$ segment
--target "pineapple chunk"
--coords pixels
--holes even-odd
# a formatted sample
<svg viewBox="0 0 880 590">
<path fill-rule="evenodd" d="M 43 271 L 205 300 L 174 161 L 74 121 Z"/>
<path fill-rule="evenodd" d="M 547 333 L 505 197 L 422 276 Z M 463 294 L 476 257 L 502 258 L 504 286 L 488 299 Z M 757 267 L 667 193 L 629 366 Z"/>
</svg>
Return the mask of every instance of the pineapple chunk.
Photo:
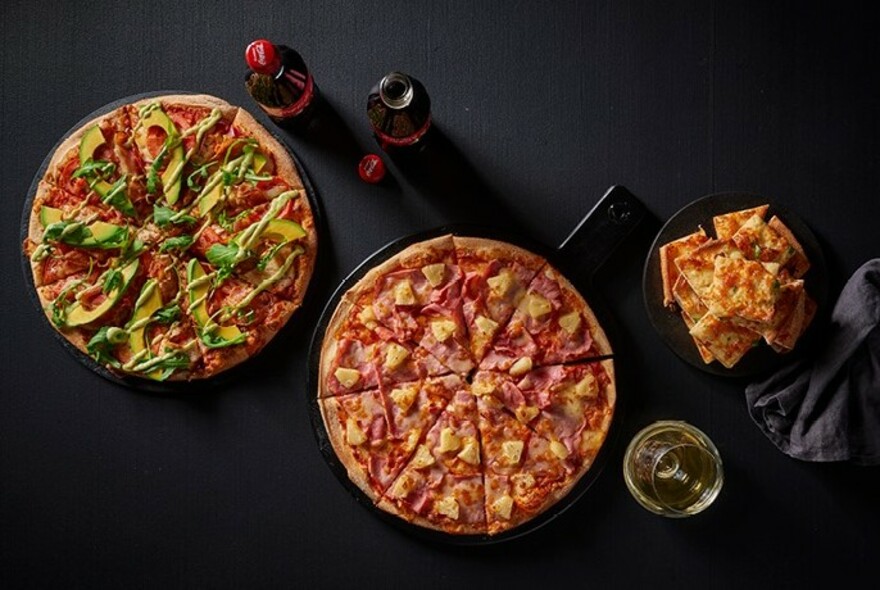
<svg viewBox="0 0 880 590">
<path fill-rule="evenodd" d="M 559 325 L 570 335 L 575 334 L 581 325 L 581 317 L 579 313 L 574 311 L 560 317 L 558 321 Z"/>
<path fill-rule="evenodd" d="M 509 370 L 509 375 L 516 377 L 523 375 L 531 371 L 533 367 L 533 363 L 531 357 L 522 357 L 513 363 Z"/>
<path fill-rule="evenodd" d="M 473 465 L 478 465 L 480 462 L 480 456 L 479 447 L 476 438 L 471 436 L 465 436 L 462 450 L 456 456 L 466 463 Z"/>
<path fill-rule="evenodd" d="M 540 412 L 539 407 L 525 405 L 517 408 L 515 412 L 517 418 L 522 422 L 527 424 L 537 416 Z"/>
<path fill-rule="evenodd" d="M 420 269 L 432 287 L 437 287 L 442 283 L 445 276 L 445 264 L 441 263 L 434 264 L 430 264 L 425 266 Z"/>
<path fill-rule="evenodd" d="M 396 305 L 412 305 L 416 304 L 416 300 L 415 295 L 412 289 L 412 285 L 408 279 L 404 279 L 395 285 L 393 292 Z"/>
<path fill-rule="evenodd" d="M 473 382 L 471 390 L 474 395 L 481 396 L 492 394 L 495 390 L 495 385 L 491 381 L 485 380 L 479 380 Z"/>
<path fill-rule="evenodd" d="M 498 329 L 499 325 L 498 323 L 491 319 L 481 315 L 479 315 L 475 318 L 474 322 L 479 331 L 484 334 L 491 335 Z"/>
<path fill-rule="evenodd" d="M 435 464 L 435 459 L 428 448 L 424 445 L 419 445 L 412 460 L 411 465 L 414 469 L 422 469 Z"/>
<path fill-rule="evenodd" d="M 598 395 L 599 391 L 599 385 L 595 377 L 592 373 L 587 373 L 585 377 L 575 385 L 574 389 L 575 393 L 578 397 L 594 397 Z"/>
<path fill-rule="evenodd" d="M 503 297 L 510 289 L 512 285 L 512 278 L 510 272 L 506 270 L 502 270 L 498 275 L 487 279 L 487 283 L 492 293 L 499 297 Z"/>
<path fill-rule="evenodd" d="M 389 495 L 394 498 L 402 499 L 409 495 L 412 492 L 415 482 L 408 473 L 403 473 L 396 481 L 389 491 Z"/>
<path fill-rule="evenodd" d="M 458 520 L 459 516 L 459 505 L 456 499 L 450 495 L 437 501 L 434 506 L 437 512 L 454 520 Z"/>
<path fill-rule="evenodd" d="M 492 505 L 492 509 L 495 514 L 502 519 L 509 520 L 513 506 L 513 499 L 508 495 L 503 495 L 494 501 Z"/>
<path fill-rule="evenodd" d="M 334 376 L 344 388 L 350 389 L 358 383 L 360 379 L 360 374 L 358 370 L 342 367 L 335 369 Z"/>
<path fill-rule="evenodd" d="M 405 386 L 407 387 L 395 388 L 389 393 L 392 400 L 403 412 L 407 412 L 414 402 L 418 393 L 418 389 L 414 386 Z"/>
<path fill-rule="evenodd" d="M 454 321 L 446 319 L 431 321 L 431 329 L 434 336 L 439 342 L 445 342 L 449 337 L 453 335 L 456 329 L 456 325 Z"/>
<path fill-rule="evenodd" d="M 458 450 L 461 446 L 461 439 L 457 436 L 455 434 L 452 428 L 446 427 L 441 430 L 439 452 L 443 453 Z"/>
<path fill-rule="evenodd" d="M 552 441 L 550 444 L 550 450 L 556 457 L 560 459 L 564 459 L 568 457 L 569 453 L 568 449 L 563 444 L 558 441 Z"/>
<path fill-rule="evenodd" d="M 369 328 L 375 327 L 376 317 L 372 306 L 365 306 L 357 316 L 359 321 Z"/>
<path fill-rule="evenodd" d="M 348 418 L 346 422 L 346 439 L 347 443 L 353 446 L 358 446 L 366 442 L 367 436 L 354 419 Z"/>
<path fill-rule="evenodd" d="M 393 370 L 400 366 L 409 356 L 409 351 L 401 345 L 394 343 L 390 343 L 386 351 L 384 365 L 388 370 Z"/>
<path fill-rule="evenodd" d="M 504 441 L 502 444 L 501 455 L 507 465 L 517 465 L 520 461 L 524 445 L 523 441 Z"/>
<path fill-rule="evenodd" d="M 528 296 L 527 311 L 532 318 L 537 319 L 551 312 L 552 310 L 552 304 L 545 298 L 537 293 L 533 293 Z"/>
</svg>

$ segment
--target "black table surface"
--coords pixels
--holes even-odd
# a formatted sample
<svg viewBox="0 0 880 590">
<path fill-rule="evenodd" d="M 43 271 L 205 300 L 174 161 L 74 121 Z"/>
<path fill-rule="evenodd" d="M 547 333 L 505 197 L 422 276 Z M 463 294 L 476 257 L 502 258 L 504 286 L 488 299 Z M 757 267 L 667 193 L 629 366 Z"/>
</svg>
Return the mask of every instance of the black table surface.
<svg viewBox="0 0 880 590">
<path fill-rule="evenodd" d="M 651 329 L 641 301 L 641 264 L 660 223 L 695 197 L 725 189 L 764 193 L 801 216 L 822 240 L 833 274 L 832 295 L 858 265 L 880 253 L 875 223 L 879 216 L 877 18 L 835 4 L 820 8 L 804 2 L 495 2 L 203 2 L 70 2 L 51 7 L 11 0 L 0 3 L 0 186 L 2 190 L 0 311 L 0 586 L 378 587 L 524 587 L 613 586 L 806 587 L 865 578 L 875 571 L 880 541 L 879 470 L 836 464 L 807 464 L 784 457 L 753 425 L 744 405 L 743 384 L 707 375 L 681 363 Z M 498 546 L 459 548 L 424 543 L 391 528 L 359 506 L 326 467 L 314 440 L 306 412 L 305 363 L 312 329 L 334 286 L 365 257 L 393 238 L 453 221 L 508 227 L 548 244 L 558 244 L 611 184 L 623 184 L 644 201 L 654 216 L 612 257 L 598 276 L 599 289 L 622 328 L 632 381 L 621 394 L 627 406 L 607 469 L 583 498 L 558 520 L 523 539 Z M 108 382 L 84 368 L 57 344 L 28 297 L 21 269 L 18 222 L 33 173 L 58 137 L 85 114 L 122 96 L 158 89 L 204 91 L 257 111 L 243 88 L 243 47 L 259 35 L 299 48 L 335 115 L 321 135 L 285 137 L 310 172 L 326 210 L 323 269 L 313 303 L 255 360 L 242 378 L 203 394 L 166 397 L 136 393 Z M 706 513 L 687 520 L 666 520 L 643 511 L 628 494 L 620 472 L 624 444 L 642 425 L 663 418 L 685 419 L 707 431 L 722 452 L 727 478 L 719 500 Z M 426 172 L 389 163 L 391 182 L 379 187 L 363 184 L 354 171 L 360 154 L 379 150 L 368 131 L 364 105 L 370 86 L 393 68 L 414 74 L 429 90 L 441 147 Z"/>
</svg>

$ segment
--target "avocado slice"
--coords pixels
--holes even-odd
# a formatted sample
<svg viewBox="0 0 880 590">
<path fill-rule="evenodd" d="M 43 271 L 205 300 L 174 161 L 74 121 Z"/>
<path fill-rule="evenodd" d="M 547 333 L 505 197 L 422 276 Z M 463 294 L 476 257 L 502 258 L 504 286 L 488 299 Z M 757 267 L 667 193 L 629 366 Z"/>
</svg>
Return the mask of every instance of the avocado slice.
<svg viewBox="0 0 880 590">
<path fill-rule="evenodd" d="M 183 144 L 177 144 L 166 157 L 165 171 L 161 175 L 164 196 L 168 204 L 176 203 L 180 195 L 182 183 L 182 174 L 178 174 L 176 179 L 171 182 L 175 170 L 183 165 L 184 159 Z M 140 125 L 135 134 L 135 141 L 142 154 L 148 154 L 147 140 L 149 127 L 157 126 L 163 129 L 168 137 L 178 135 L 177 127 L 164 111 L 158 108 L 152 110 L 140 120 Z"/>
<path fill-rule="evenodd" d="M 79 243 L 71 244 L 79 247 L 88 248 L 101 248 L 106 249 L 115 248 L 121 246 L 125 237 L 126 227 L 121 226 L 101 221 L 96 221 L 86 227 L 91 232 L 91 236 Z M 40 212 L 40 221 L 43 227 L 45 228 L 54 223 L 62 222 L 63 213 L 60 209 L 44 206 Z"/>
<path fill-rule="evenodd" d="M 106 142 L 99 126 L 96 124 L 85 132 L 80 143 L 79 158 L 81 165 L 89 160 L 93 159 L 95 151 Z M 102 197 L 106 195 L 112 188 L 112 184 L 102 179 L 98 179 L 91 187 Z"/>
<path fill-rule="evenodd" d="M 90 310 L 86 310 L 79 301 L 75 302 L 68 310 L 65 323 L 67 327 L 75 327 L 87 324 L 96 320 L 112 308 L 119 300 L 130 284 L 137 271 L 139 264 L 139 260 L 135 259 L 121 269 L 123 279 L 120 285 L 107 294 L 107 298 L 98 306 Z"/>
<path fill-rule="evenodd" d="M 150 292 L 143 303 L 135 309 L 129 324 L 132 325 L 151 316 L 162 307 L 162 302 L 160 290 L 158 289 L 156 280 L 151 278 L 145 282 L 138 300 L 139 301 L 144 294 Z M 147 348 L 147 343 L 145 339 L 146 323 L 145 324 L 132 330 L 129 335 L 129 344 L 132 355 L 137 355 Z M 146 376 L 153 379 L 160 379 L 163 373 L 162 370 L 157 369 L 147 373 Z"/>
<path fill-rule="evenodd" d="M 41 209 L 39 218 L 41 224 L 44 228 L 50 225 L 50 224 L 62 221 L 63 213 L 61 209 L 45 206 Z"/>
<path fill-rule="evenodd" d="M 266 228 L 261 235 L 267 239 L 276 242 L 282 243 L 291 242 L 301 238 L 307 235 L 305 231 L 300 224 L 294 221 L 283 219 L 273 219 L 267 224 Z"/>
<path fill-rule="evenodd" d="M 257 150 L 254 154 L 252 166 L 253 171 L 258 174 L 266 164 L 267 160 L 266 156 Z"/>
<path fill-rule="evenodd" d="M 215 182 L 214 186 L 203 196 L 199 198 L 198 206 L 199 210 L 199 216 L 206 216 L 220 200 L 223 194 L 224 184 L 222 181 L 217 182 L 214 177 L 221 175 L 222 171 L 218 171 L 207 181 L 206 186 L 212 184 L 210 183 Z"/>
<path fill-rule="evenodd" d="M 204 279 L 206 274 L 199 261 L 193 258 L 187 265 L 187 287 L 189 296 L 190 310 L 199 327 L 204 328 L 210 321 L 207 309 L 207 299 L 210 288 L 210 281 Z M 204 331 L 200 330 L 200 339 L 211 347 L 220 347 L 226 345 L 238 344 L 243 341 L 244 335 L 236 326 L 220 326 L 212 330 L 210 343 Z M 197 280 L 198 284 L 193 285 Z"/>
</svg>

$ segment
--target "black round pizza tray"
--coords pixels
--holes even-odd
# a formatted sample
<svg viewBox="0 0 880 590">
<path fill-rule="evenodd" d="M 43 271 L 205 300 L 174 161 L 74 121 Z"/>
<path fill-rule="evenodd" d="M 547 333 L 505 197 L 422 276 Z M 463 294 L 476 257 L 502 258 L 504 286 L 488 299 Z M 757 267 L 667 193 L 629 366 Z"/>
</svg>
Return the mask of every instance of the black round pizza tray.
<svg viewBox="0 0 880 590">
<path fill-rule="evenodd" d="M 822 249 L 816 237 L 804 221 L 777 203 L 758 194 L 749 192 L 725 192 L 705 196 L 688 204 L 671 217 L 658 233 L 646 258 L 643 273 L 643 294 L 645 307 L 650 321 L 666 345 L 683 360 L 698 369 L 714 375 L 729 377 L 753 377 L 769 372 L 799 356 L 814 346 L 827 305 L 829 284 L 828 271 Z M 733 368 L 728 369 L 715 360 L 709 364 L 704 363 L 679 313 L 663 306 L 663 289 L 660 269 L 659 250 L 662 245 L 696 231 L 700 225 L 714 237 L 713 216 L 758 206 L 769 203 L 767 221 L 776 214 L 793 233 L 802 246 L 810 262 L 810 268 L 804 278 L 805 289 L 818 305 L 816 315 L 805 333 L 798 341 L 793 351 L 785 354 L 779 354 L 763 342 L 748 352 Z"/>
<path fill-rule="evenodd" d="M 115 372 L 100 364 L 74 346 L 50 325 L 44 313 L 37 293 L 28 258 L 22 255 L 22 266 L 28 293 L 38 312 L 44 327 L 48 328 L 56 340 L 81 364 L 104 378 L 117 384 L 143 392 L 157 394 L 189 394 L 203 392 L 239 377 L 246 369 L 250 359 L 228 370 L 211 377 L 189 381 L 169 381 L 161 382 Z M 121 106 L 147 98 L 174 94 L 197 95 L 203 92 L 172 90 L 164 90 L 135 94 L 120 98 L 95 110 L 83 118 L 62 136 L 49 152 L 38 169 L 29 188 L 24 204 L 20 226 L 22 244 L 28 236 L 30 214 L 38 185 L 42 179 L 55 152 L 66 139 L 89 121 L 106 114 Z M 300 160 L 283 138 L 267 128 L 272 135 L 292 156 L 310 204 L 318 236 L 326 235 L 322 206 L 313 185 Z M 314 296 L 312 286 L 316 281 L 321 265 L 322 254 L 320 246 L 317 259 L 301 308 L 307 306 Z M 296 320 L 294 316 L 282 330 L 286 329 Z"/>
<path fill-rule="evenodd" d="M 593 285 L 592 278 L 595 272 L 648 213 L 643 204 L 626 189 L 619 185 L 611 188 L 558 247 L 552 248 L 512 231 L 465 224 L 449 225 L 395 239 L 371 255 L 344 279 L 328 301 L 315 329 L 308 360 L 308 411 L 319 449 L 329 467 L 340 482 L 354 497 L 356 501 L 384 521 L 422 540 L 455 545 L 480 545 L 500 543 L 521 537 L 538 529 L 556 518 L 577 501 L 598 478 L 616 441 L 626 393 L 627 373 L 615 362 L 615 379 L 618 394 L 609 433 L 592 466 L 565 497 L 539 516 L 499 535 L 456 535 L 416 526 L 377 507 L 349 478 L 345 468 L 336 455 L 323 422 L 318 397 L 321 349 L 326 329 L 343 295 L 371 269 L 387 260 L 412 244 L 447 234 L 494 239 L 511 243 L 545 257 L 565 275 L 585 296 L 612 344 L 613 355 L 607 358 L 621 359 L 619 331 Z"/>
</svg>

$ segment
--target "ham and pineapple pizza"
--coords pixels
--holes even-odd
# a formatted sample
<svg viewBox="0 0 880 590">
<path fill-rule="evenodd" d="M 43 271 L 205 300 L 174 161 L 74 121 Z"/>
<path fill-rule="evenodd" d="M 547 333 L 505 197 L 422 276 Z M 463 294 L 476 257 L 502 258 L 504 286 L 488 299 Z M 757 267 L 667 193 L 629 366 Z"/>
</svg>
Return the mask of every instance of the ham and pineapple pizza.
<svg viewBox="0 0 880 590">
<path fill-rule="evenodd" d="M 415 525 L 452 534 L 493 535 L 508 531 L 544 513 L 575 486 L 592 465 L 607 436 L 615 406 L 616 393 L 610 345 L 588 304 L 572 285 L 542 257 L 501 241 L 448 235 L 414 244 L 369 271 L 342 297 L 326 328 L 320 359 L 318 401 L 332 447 L 350 478 L 376 506 Z"/>
<path fill-rule="evenodd" d="M 288 152 L 250 114 L 215 97 L 200 95 L 167 95 L 124 105 L 83 125 L 56 149 L 34 196 L 24 253 L 29 258 L 39 299 L 52 326 L 79 349 L 115 373 L 156 380 L 189 380 L 206 378 L 231 368 L 263 349 L 302 303 L 318 251 L 315 220 L 294 162 Z"/>
<path fill-rule="evenodd" d="M 708 364 L 716 360 L 727 368 L 732 368 L 762 339 L 778 353 L 791 351 L 812 320 L 816 305 L 805 289 L 802 278 L 811 266 L 803 248 L 789 228 L 776 216 L 765 222 L 770 205 L 763 205 L 712 217 L 716 238 L 708 237 L 703 229 L 660 247 L 661 271 L 665 305 L 681 312 L 683 320 L 704 362 Z"/>
</svg>

